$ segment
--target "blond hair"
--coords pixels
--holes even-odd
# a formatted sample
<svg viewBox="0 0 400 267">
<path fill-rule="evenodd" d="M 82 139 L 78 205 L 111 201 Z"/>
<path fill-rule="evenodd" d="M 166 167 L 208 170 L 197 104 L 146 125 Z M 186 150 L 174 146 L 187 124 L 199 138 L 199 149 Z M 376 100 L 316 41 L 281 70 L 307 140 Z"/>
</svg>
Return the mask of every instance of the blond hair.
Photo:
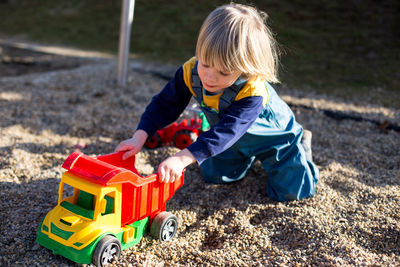
<svg viewBox="0 0 400 267">
<path fill-rule="evenodd" d="M 199 60 L 218 69 L 225 71 L 234 72 L 238 71 L 248 78 L 261 77 L 269 82 L 279 82 L 277 75 L 278 63 L 278 54 L 277 45 L 270 31 L 265 23 L 267 17 L 266 13 L 249 6 L 231 3 L 220 7 L 211 12 L 205 20 L 200 30 L 196 47 L 196 55 Z"/>
</svg>

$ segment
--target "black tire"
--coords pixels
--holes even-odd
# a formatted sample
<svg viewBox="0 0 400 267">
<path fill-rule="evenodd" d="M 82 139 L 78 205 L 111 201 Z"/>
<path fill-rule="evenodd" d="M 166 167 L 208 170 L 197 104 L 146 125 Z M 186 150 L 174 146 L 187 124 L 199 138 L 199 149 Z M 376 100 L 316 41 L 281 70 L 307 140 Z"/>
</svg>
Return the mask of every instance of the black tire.
<svg viewBox="0 0 400 267">
<path fill-rule="evenodd" d="M 177 231 L 178 226 L 178 222 L 176 216 L 169 212 L 163 212 L 159 213 L 154 219 L 151 225 L 150 230 L 150 234 L 155 238 L 160 240 L 161 241 L 167 241 L 172 239 L 176 233 Z"/>
<path fill-rule="evenodd" d="M 180 149 L 184 149 L 185 148 L 192 144 L 194 142 L 195 142 L 198 136 L 196 133 L 188 130 L 178 130 L 174 136 L 173 141 L 175 146 Z"/>
<path fill-rule="evenodd" d="M 110 235 L 106 235 L 97 244 L 92 256 L 93 264 L 96 266 L 101 267 L 99 266 L 104 266 L 109 263 L 112 263 L 114 257 L 119 258 L 121 254 L 121 245 L 119 241 L 114 237 Z"/>
<path fill-rule="evenodd" d="M 153 136 L 148 138 L 145 143 L 145 146 L 150 149 L 154 149 L 160 147 L 162 143 L 162 141 L 160 135 L 157 133 L 156 132 Z"/>
</svg>

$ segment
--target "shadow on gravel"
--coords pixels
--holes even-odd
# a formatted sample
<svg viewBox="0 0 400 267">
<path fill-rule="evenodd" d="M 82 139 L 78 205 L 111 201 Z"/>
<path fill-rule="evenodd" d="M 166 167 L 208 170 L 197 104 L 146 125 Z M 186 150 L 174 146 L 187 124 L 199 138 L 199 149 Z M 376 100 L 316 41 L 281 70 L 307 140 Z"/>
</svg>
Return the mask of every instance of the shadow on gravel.
<svg viewBox="0 0 400 267">
<path fill-rule="evenodd" d="M 50 178 L 42 180 L 36 180 L 25 183 L 0 182 L 0 201 L 1 205 L 0 214 L 2 221 L 0 225 L 0 232 L 3 233 L 0 237 L 0 255 L 4 255 L 0 262 L 2 266 L 18 266 L 20 261 L 41 263 L 44 265 L 51 263 L 58 266 L 63 265 L 74 266 L 73 263 L 60 256 L 55 256 L 49 251 L 46 253 L 38 253 L 39 250 L 47 250 L 37 245 L 35 241 L 38 225 L 50 209 L 51 210 L 57 203 L 57 195 L 59 179 L 55 178 Z"/>
<path fill-rule="evenodd" d="M 356 237 L 355 238 L 357 243 L 364 248 L 380 254 L 384 254 L 389 255 L 393 253 L 398 256 L 400 253 L 398 247 L 400 243 L 400 230 L 395 228 L 394 226 L 388 226 L 385 224 L 382 225 L 385 227 L 372 227 L 369 229 L 358 229 L 358 231 L 352 234 Z"/>
<path fill-rule="evenodd" d="M 34 51 L 27 49 L 18 48 L 8 44 L 0 43 L 0 77 L 11 76 L 17 76 L 36 73 L 66 69 L 72 69 L 92 62 L 93 60 L 75 57 L 63 56 L 56 55 L 42 52 Z"/>
<path fill-rule="evenodd" d="M 67 153 L 71 150 L 71 146 L 65 143 L 62 143 L 52 146 L 45 145 L 31 142 L 20 142 L 16 143 L 12 146 L 0 147 L 0 151 L 10 151 L 13 149 L 19 149 L 34 154 L 55 153 Z"/>
</svg>

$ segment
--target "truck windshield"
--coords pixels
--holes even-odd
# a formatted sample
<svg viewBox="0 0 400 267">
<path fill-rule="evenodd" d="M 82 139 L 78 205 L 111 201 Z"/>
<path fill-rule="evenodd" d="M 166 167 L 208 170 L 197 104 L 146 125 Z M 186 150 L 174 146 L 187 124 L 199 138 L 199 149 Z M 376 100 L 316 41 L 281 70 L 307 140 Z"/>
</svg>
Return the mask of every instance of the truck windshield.
<svg viewBox="0 0 400 267">
<path fill-rule="evenodd" d="M 64 208 L 76 214 L 89 219 L 93 220 L 94 216 L 95 195 L 82 190 L 73 187 L 67 184 L 64 184 L 63 189 L 62 200 L 60 205 Z"/>
</svg>

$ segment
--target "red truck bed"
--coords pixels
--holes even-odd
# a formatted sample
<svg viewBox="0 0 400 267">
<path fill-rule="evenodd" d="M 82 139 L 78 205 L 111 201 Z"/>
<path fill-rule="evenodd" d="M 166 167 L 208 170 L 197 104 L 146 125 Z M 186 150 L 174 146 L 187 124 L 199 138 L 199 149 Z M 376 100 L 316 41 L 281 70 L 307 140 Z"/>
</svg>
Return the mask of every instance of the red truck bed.
<svg viewBox="0 0 400 267">
<path fill-rule="evenodd" d="M 94 157 L 90 157 L 78 152 L 73 152 L 65 161 L 62 167 L 75 175 L 94 183 L 97 183 L 103 186 L 122 184 L 122 209 L 121 226 L 129 224 L 149 216 L 152 219 L 160 212 L 165 210 L 167 201 L 174 195 L 175 191 L 183 185 L 184 181 L 183 173 L 180 179 L 172 183 L 162 183 L 158 182 L 158 175 L 154 174 L 146 177 L 141 176 L 137 171 L 135 167 L 135 158 L 134 156 L 126 160 L 122 160 L 123 152 L 114 153 L 102 156 Z"/>
</svg>

